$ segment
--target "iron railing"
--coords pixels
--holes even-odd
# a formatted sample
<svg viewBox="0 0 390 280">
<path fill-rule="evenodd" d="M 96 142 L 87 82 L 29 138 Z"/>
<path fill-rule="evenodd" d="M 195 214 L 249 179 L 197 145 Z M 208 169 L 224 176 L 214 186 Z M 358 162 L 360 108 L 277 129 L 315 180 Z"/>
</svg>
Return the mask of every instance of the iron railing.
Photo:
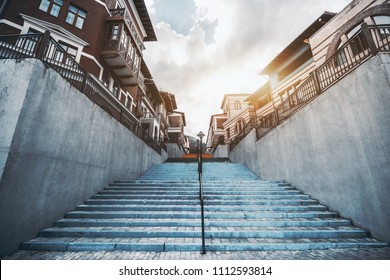
<svg viewBox="0 0 390 280">
<path fill-rule="evenodd" d="M 274 108 L 272 112 L 264 116 L 255 117 L 255 125 L 257 141 L 268 132 L 276 127 L 282 122 L 287 119 L 298 110 L 339 81 L 369 58 L 375 55 L 379 52 L 390 52 L 390 25 L 373 25 L 369 26 L 364 22 L 361 29 L 320 66 L 312 72 L 306 80 L 287 98 Z M 230 144 L 231 151 L 247 134 L 246 132 L 236 137 Z"/>
<path fill-rule="evenodd" d="M 161 145 L 155 141 L 150 135 L 143 130 L 135 116 L 98 80 L 92 76 L 77 63 L 74 58 L 70 55 L 51 37 L 49 31 L 42 34 L 8 35 L 0 36 L 0 59 L 16 59 L 33 58 L 40 59 L 44 64 L 53 69 L 96 104 L 104 110 L 128 129 L 158 153 L 161 154 Z"/>
</svg>

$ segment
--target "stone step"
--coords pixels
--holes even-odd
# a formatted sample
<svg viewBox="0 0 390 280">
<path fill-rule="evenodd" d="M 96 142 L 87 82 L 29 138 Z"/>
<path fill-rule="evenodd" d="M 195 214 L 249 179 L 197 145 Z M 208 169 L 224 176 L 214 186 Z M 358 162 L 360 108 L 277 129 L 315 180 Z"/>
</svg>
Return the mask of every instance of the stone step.
<svg viewBox="0 0 390 280">
<path fill-rule="evenodd" d="M 308 229 L 304 227 L 292 227 L 278 228 L 274 227 L 270 228 L 265 227 L 257 228 L 258 227 L 234 228 L 223 230 L 215 229 L 205 227 L 205 238 L 272 238 L 276 239 L 313 238 L 317 239 L 334 238 L 365 238 L 370 236 L 367 231 L 351 227 L 324 228 L 320 227 L 313 229 Z M 49 228 L 44 230 L 39 233 L 38 237 L 77 237 L 100 238 L 140 238 L 144 237 L 155 238 L 201 238 L 201 228 L 183 228 L 179 227 L 165 228 L 148 228 L 147 232 L 143 227 L 137 227 L 123 228 L 113 227 L 91 228 L 78 227 L 74 228 L 68 227 L 66 228 L 61 227 L 57 228 Z"/>
<path fill-rule="evenodd" d="M 175 197 L 169 196 L 160 199 L 156 198 L 144 198 L 140 197 L 122 198 L 99 198 L 94 196 L 93 198 L 85 201 L 84 204 L 93 205 L 91 204 L 118 205 L 132 205 L 136 204 L 149 205 L 200 205 L 199 199 L 199 195 L 194 197 L 184 196 L 179 196 Z M 274 199 L 262 199 L 254 197 L 230 197 L 230 199 L 223 199 L 223 197 L 214 198 L 209 196 L 205 196 L 205 204 L 210 205 L 311 205 L 318 204 L 318 200 L 312 199 L 306 197 L 286 198 L 281 197 Z"/>
<path fill-rule="evenodd" d="M 274 211 L 280 211 L 289 212 L 293 211 L 297 212 L 314 211 L 326 211 L 328 207 L 321 205 L 263 205 L 255 202 L 251 203 L 246 201 L 240 204 L 240 201 L 235 201 L 228 205 L 224 204 L 223 201 L 216 205 L 207 205 L 205 208 L 205 212 L 226 212 L 226 213 L 238 211 L 247 212 Z M 150 203 L 139 201 L 132 206 L 126 205 L 81 205 L 76 207 L 76 211 L 151 211 L 170 211 L 168 212 L 176 211 L 187 212 L 200 211 L 200 205 L 181 204 L 181 201 L 177 201 L 176 205 L 169 202 L 163 206 L 161 201 L 159 205 L 151 206 Z M 233 206 L 245 205 L 248 206 L 244 208 L 240 207 L 233 207 Z M 248 205 L 256 205 L 256 207 L 249 207 Z"/>
<path fill-rule="evenodd" d="M 125 190 L 121 189 L 107 189 L 107 188 L 102 191 L 98 192 L 97 196 L 98 195 L 119 196 L 123 195 L 128 196 L 136 194 L 137 195 L 168 195 L 172 194 L 177 195 L 199 195 L 199 188 L 188 190 L 174 190 L 164 189 L 150 190 L 146 190 L 142 188 Z M 205 190 L 204 193 L 206 195 L 219 195 L 223 192 L 223 195 L 262 195 L 266 196 L 271 195 L 301 195 L 303 192 L 299 190 L 282 190 L 278 191 L 274 190 L 262 190 L 256 191 L 248 190 L 250 191 L 237 190 L 215 191 Z"/>
<path fill-rule="evenodd" d="M 120 200 L 125 201 L 129 200 L 129 202 L 134 199 L 159 200 L 174 200 L 172 199 L 181 200 L 199 200 L 199 192 L 194 192 L 194 194 L 178 194 L 174 193 L 168 194 L 110 194 L 97 194 L 91 197 L 93 201 L 94 199 L 101 200 Z M 265 200 L 269 201 L 280 200 L 309 200 L 311 196 L 302 194 L 292 195 L 285 194 L 283 195 L 268 195 L 246 194 L 211 194 L 205 191 L 204 196 L 206 200 L 222 200 L 226 201 L 235 200 Z"/>
<path fill-rule="evenodd" d="M 124 186 L 128 185 L 130 186 L 136 184 L 149 185 L 147 184 L 154 185 L 159 184 L 171 186 L 179 185 L 180 186 L 192 185 L 199 186 L 199 180 L 163 180 L 134 180 L 120 181 L 116 181 L 109 186 Z M 284 183 L 280 183 L 266 182 L 255 180 L 245 180 L 225 181 L 221 180 L 211 181 L 203 181 L 205 187 L 208 186 L 235 186 L 239 187 L 252 186 L 257 187 L 266 186 L 270 187 L 271 186 L 290 186 L 290 184 Z"/>
<path fill-rule="evenodd" d="M 105 188 L 104 190 L 167 190 L 173 191 L 178 190 L 188 190 L 199 191 L 199 183 L 193 184 L 186 183 L 178 184 L 180 183 L 148 184 L 134 183 L 132 184 L 116 185 L 113 184 Z M 273 191 L 297 190 L 297 188 L 290 186 L 280 186 L 258 185 L 211 185 L 207 184 L 203 184 L 205 192 L 210 191 L 216 191 L 220 192 L 229 191 L 266 191 L 264 190 Z"/>
<path fill-rule="evenodd" d="M 166 227 L 201 227 L 201 220 L 178 220 L 180 221 L 169 219 L 62 219 L 55 222 L 53 226 L 56 227 L 159 227 L 157 226 Z M 300 227 L 327 227 L 350 226 L 351 222 L 348 220 L 334 218 L 336 219 L 268 219 L 250 220 L 246 219 L 226 220 L 205 220 L 205 227 L 281 227 L 285 226 Z"/>
<path fill-rule="evenodd" d="M 22 249 L 41 250 L 79 251 L 83 250 L 182 251 L 201 251 L 201 218 L 199 198 L 199 184 L 196 161 L 192 163 L 173 163 L 154 165 L 138 179 L 115 181 L 72 211 L 65 214 L 64 218 L 54 223 L 52 227 L 41 231 L 38 237 L 22 244 Z M 205 163 L 203 170 L 205 205 L 206 250 L 230 251 L 249 250 L 303 250 L 337 248 L 376 247 L 389 245 L 371 238 L 367 231 L 354 227 L 349 220 L 341 219 L 337 214 L 288 183 L 281 181 L 269 181 L 259 180 L 257 176 L 242 164 L 224 163 Z"/>
<path fill-rule="evenodd" d="M 165 218 L 174 219 L 200 219 L 201 215 L 200 212 L 182 212 L 168 211 L 164 212 L 158 211 L 85 211 L 72 211 L 65 214 L 65 218 L 86 218 L 99 219 L 104 218 L 108 219 L 119 218 L 140 218 L 161 219 Z M 218 213 L 208 212 L 205 213 L 205 219 L 248 219 L 271 218 L 334 218 L 338 217 L 338 213 L 327 211 L 316 211 L 294 212 L 270 211 L 258 211 L 253 213 L 233 211 L 232 213 L 226 213 L 222 212 Z"/>
<path fill-rule="evenodd" d="M 41 237 L 22 243 L 21 250 L 67 251 L 154 251 L 158 252 L 177 251 L 201 251 L 201 238 L 187 238 L 183 239 L 171 238 L 129 238 L 111 239 L 99 238 L 99 240 L 83 238 L 45 238 Z M 347 239 L 330 239 L 326 240 L 320 239 L 298 239 L 290 240 L 249 238 L 244 240 L 229 240 L 213 239 L 211 243 L 206 241 L 206 251 L 268 251 L 291 250 L 315 250 L 345 248 L 382 247 L 389 245 L 371 238 Z"/>
</svg>

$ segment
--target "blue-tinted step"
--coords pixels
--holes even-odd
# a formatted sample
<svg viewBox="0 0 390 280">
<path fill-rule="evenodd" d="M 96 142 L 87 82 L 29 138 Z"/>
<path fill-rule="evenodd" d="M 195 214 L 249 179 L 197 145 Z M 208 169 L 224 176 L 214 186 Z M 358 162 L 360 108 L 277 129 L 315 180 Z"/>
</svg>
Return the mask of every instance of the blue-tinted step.
<svg viewBox="0 0 390 280">
<path fill-rule="evenodd" d="M 123 219 L 61 219 L 54 223 L 54 227 L 159 227 L 201 227 L 201 220 L 176 220 L 176 221 L 168 219 L 149 219 L 145 220 L 139 219 L 135 220 Z M 226 220 L 213 221 L 205 220 L 205 227 L 329 227 L 350 226 L 351 224 L 350 220 L 336 219 L 308 220 L 286 219 L 252 220 L 244 220 Z"/>
<path fill-rule="evenodd" d="M 228 231 L 210 231 L 206 230 L 205 234 L 206 238 L 268 238 L 281 239 L 286 238 L 290 239 L 299 238 L 314 238 L 318 239 L 333 238 L 364 238 L 368 237 L 368 233 L 366 231 L 354 228 L 349 228 L 332 229 L 325 229 L 317 228 L 314 230 L 301 229 L 301 228 L 293 230 L 289 229 L 275 229 L 269 230 L 260 228 L 256 230 L 238 231 L 240 230 Z M 83 228 L 51 228 L 43 230 L 39 233 L 38 237 L 77 237 L 100 238 L 137 238 L 146 237 L 155 238 L 159 237 L 172 238 L 198 238 L 202 237 L 200 228 L 197 230 L 183 230 L 175 228 L 175 230 L 157 230 L 141 231 L 117 228 L 97 229 L 91 228 L 87 229 Z"/>
<path fill-rule="evenodd" d="M 65 214 L 65 218 L 92 218 L 96 219 L 105 218 L 140 218 L 161 219 L 165 218 L 176 219 L 200 219 L 201 215 L 199 212 L 180 213 L 180 212 L 160 212 L 147 211 L 143 212 L 129 211 L 73 211 Z M 219 213 L 205 212 L 205 219 L 247 219 L 270 218 L 333 218 L 338 217 L 338 214 L 334 212 L 316 211 L 296 212 L 268 211 L 259 211 L 252 213 L 234 211 L 230 213 Z"/>
<path fill-rule="evenodd" d="M 80 210 L 87 211 L 199 211 L 200 205 L 193 204 L 189 203 L 192 201 L 180 201 L 183 203 L 176 203 L 178 204 L 173 206 L 172 202 L 166 203 L 168 204 L 164 206 L 158 205 L 154 206 L 150 205 L 146 202 L 142 203 L 143 202 L 135 203 L 138 204 L 133 206 L 125 205 L 81 205 L 76 208 L 79 212 Z M 218 203 L 210 204 L 204 207 L 206 212 L 219 211 L 231 212 L 238 211 L 287 211 L 285 212 L 294 211 L 300 212 L 311 211 L 326 211 L 328 207 L 321 205 L 263 205 L 255 202 L 250 205 L 256 205 L 256 207 L 236 207 L 230 206 L 232 205 L 236 206 L 241 205 L 239 201 L 233 201 L 231 205 L 227 205 L 222 202 L 217 204 Z M 244 205 L 248 205 L 247 203 Z"/>
</svg>

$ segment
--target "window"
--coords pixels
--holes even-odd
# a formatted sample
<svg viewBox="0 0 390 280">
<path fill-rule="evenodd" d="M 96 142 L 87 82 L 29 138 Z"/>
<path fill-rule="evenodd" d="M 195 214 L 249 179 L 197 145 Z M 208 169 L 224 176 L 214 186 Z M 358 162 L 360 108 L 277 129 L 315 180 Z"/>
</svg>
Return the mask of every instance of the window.
<svg viewBox="0 0 390 280">
<path fill-rule="evenodd" d="M 138 73 L 140 64 L 140 56 L 139 58 L 138 54 L 135 54 L 133 67 L 133 71 L 137 73 Z"/>
<path fill-rule="evenodd" d="M 386 37 L 390 36 L 390 26 L 389 28 L 390 22 L 390 16 L 378 15 L 380 16 L 374 16 L 373 19 L 376 25 L 384 25 L 379 29 L 379 33 L 382 39 L 386 38 Z"/>
<path fill-rule="evenodd" d="M 132 104 L 132 100 L 130 96 L 128 94 L 126 97 L 125 107 L 129 109 L 131 111 Z"/>
<path fill-rule="evenodd" d="M 343 46 L 344 45 L 342 41 L 340 41 L 338 46 L 337 49 L 338 53 L 335 58 L 335 65 L 336 67 L 342 65 L 347 61 L 346 51 L 343 47 L 343 49 L 341 49 Z"/>
<path fill-rule="evenodd" d="M 106 39 L 109 40 L 118 40 L 119 36 L 120 29 L 120 25 L 118 24 L 109 24 L 108 28 L 107 33 Z"/>
<path fill-rule="evenodd" d="M 122 32 L 121 35 L 121 45 L 120 49 L 121 51 L 126 50 L 127 50 L 129 39 L 129 38 L 126 33 L 127 32 Z"/>
<path fill-rule="evenodd" d="M 235 101 L 234 104 L 234 109 L 237 110 L 241 110 L 241 105 L 240 101 Z"/>
<path fill-rule="evenodd" d="M 115 82 L 114 80 L 113 89 L 112 91 L 114 96 L 118 98 L 119 98 L 120 88 L 119 84 L 116 80 Z"/>
<path fill-rule="evenodd" d="M 236 133 L 240 133 L 244 130 L 245 124 L 244 120 L 240 119 L 242 120 L 239 120 L 236 124 Z"/>
<path fill-rule="evenodd" d="M 353 55 L 357 56 L 360 53 L 364 51 L 368 48 L 366 41 L 362 32 L 361 31 L 361 23 L 359 23 L 359 24 L 349 31 L 347 34 L 348 39 L 352 39 L 352 41 L 350 43 L 351 48 Z"/>
<path fill-rule="evenodd" d="M 75 61 L 77 53 L 77 48 L 74 47 L 63 42 L 59 41 L 59 45 L 67 52 L 69 56 L 67 56 L 59 49 L 56 49 L 55 53 L 55 57 L 54 55 L 56 61 L 69 65 L 72 65 L 73 63 L 72 59 L 69 58 L 70 55 Z"/>
<path fill-rule="evenodd" d="M 230 137 L 230 128 L 227 128 L 226 133 L 227 131 L 227 139 L 231 138 Z"/>
<path fill-rule="evenodd" d="M 79 29 L 82 29 L 85 19 L 87 15 L 87 12 L 78 7 L 73 5 L 69 5 L 68 12 L 66 19 L 66 21 L 67 23 L 72 25 Z"/>
<path fill-rule="evenodd" d="M 106 88 L 107 87 L 108 87 L 110 83 L 111 77 L 109 71 L 108 71 L 105 69 L 104 69 L 102 77 L 102 81 Z"/>
<path fill-rule="evenodd" d="M 63 4 L 63 0 L 41 0 L 41 2 L 39 8 L 42 11 L 47 12 L 51 15 L 55 17 L 58 17 L 60 10 Z"/>
<path fill-rule="evenodd" d="M 382 15 L 378 15 L 380 16 L 375 16 L 373 17 L 375 24 L 380 25 L 389 25 L 390 23 L 390 16 Z"/>
<path fill-rule="evenodd" d="M 18 40 L 16 44 L 19 47 L 27 51 L 34 52 L 35 52 L 38 44 L 39 38 L 37 37 L 31 37 L 31 39 L 22 40 Z M 27 34 L 40 34 L 40 32 L 36 30 L 30 28 Z"/>
</svg>

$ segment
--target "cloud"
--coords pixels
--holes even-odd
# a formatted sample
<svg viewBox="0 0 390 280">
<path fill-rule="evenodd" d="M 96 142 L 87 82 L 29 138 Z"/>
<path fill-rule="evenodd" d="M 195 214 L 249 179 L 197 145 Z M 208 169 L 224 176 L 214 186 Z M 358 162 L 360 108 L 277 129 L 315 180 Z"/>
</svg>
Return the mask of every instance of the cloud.
<svg viewBox="0 0 390 280">
<path fill-rule="evenodd" d="M 265 66 L 309 25 L 326 10 L 333 11 L 338 11 L 348 4 L 349 0 L 319 0 L 314 2 L 309 0 L 280 0 L 276 1 L 266 0 L 158 0 L 147 0 L 146 2 L 159 41 L 146 44 L 147 49 L 144 54 L 145 59 L 154 77 L 159 88 L 174 93 L 180 110 L 186 113 L 187 124 L 186 133 L 194 136 L 201 130 L 207 133 L 210 115 L 221 112 L 219 108 L 224 94 L 233 93 L 252 93 L 266 81 L 257 74 Z"/>
</svg>

